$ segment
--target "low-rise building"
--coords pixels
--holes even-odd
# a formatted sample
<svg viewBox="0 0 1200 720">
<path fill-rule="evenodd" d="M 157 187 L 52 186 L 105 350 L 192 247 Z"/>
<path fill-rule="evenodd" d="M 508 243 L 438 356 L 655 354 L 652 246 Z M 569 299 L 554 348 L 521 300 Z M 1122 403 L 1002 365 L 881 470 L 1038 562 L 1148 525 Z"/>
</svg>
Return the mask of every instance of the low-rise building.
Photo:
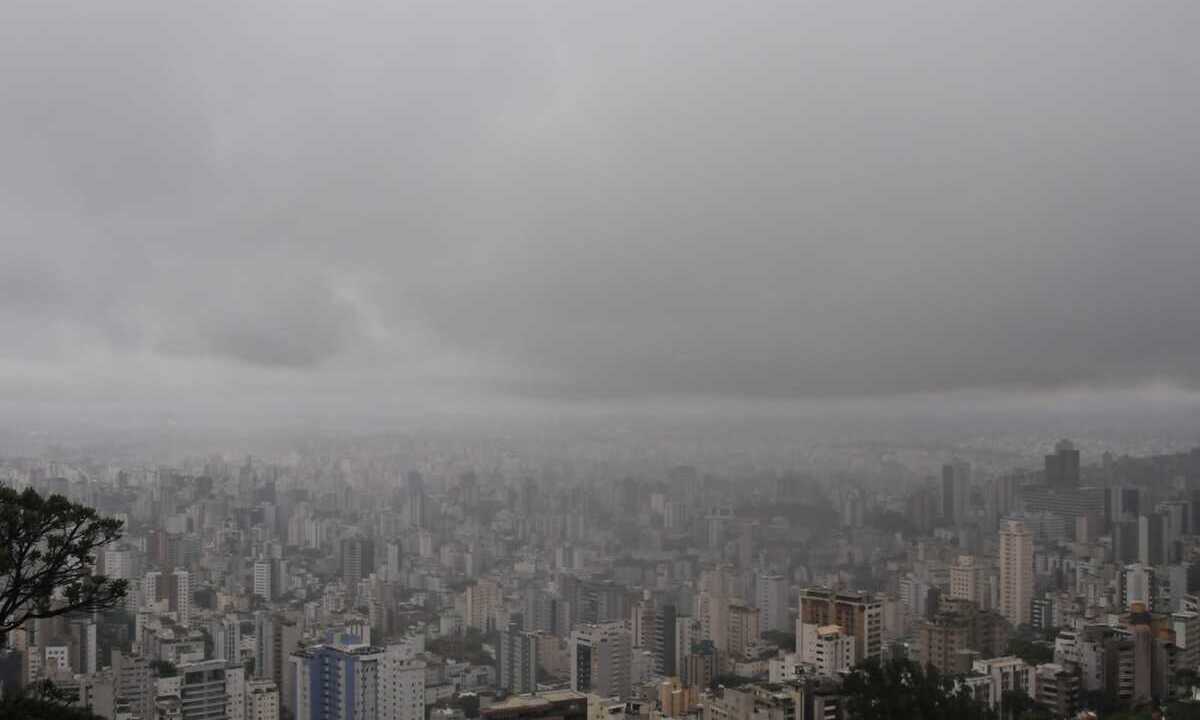
<svg viewBox="0 0 1200 720">
<path fill-rule="evenodd" d="M 481 711 L 482 720 L 535 720 L 542 718 L 549 720 L 588 720 L 589 699 L 587 694 L 569 690 L 562 690 L 526 695 L 516 695 L 495 703 Z"/>
</svg>

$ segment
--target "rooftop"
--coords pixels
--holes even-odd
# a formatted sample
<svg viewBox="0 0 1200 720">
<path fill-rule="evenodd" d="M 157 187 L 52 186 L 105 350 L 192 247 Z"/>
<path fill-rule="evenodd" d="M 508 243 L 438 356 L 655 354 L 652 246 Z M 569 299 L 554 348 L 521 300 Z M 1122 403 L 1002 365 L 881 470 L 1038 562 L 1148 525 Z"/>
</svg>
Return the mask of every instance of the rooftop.
<svg viewBox="0 0 1200 720">
<path fill-rule="evenodd" d="M 578 700 L 587 700 L 586 694 L 571 690 L 555 690 L 535 694 L 515 695 L 491 705 L 485 710 L 492 711 L 513 710 L 527 708 L 539 707 L 556 703 Z"/>
</svg>

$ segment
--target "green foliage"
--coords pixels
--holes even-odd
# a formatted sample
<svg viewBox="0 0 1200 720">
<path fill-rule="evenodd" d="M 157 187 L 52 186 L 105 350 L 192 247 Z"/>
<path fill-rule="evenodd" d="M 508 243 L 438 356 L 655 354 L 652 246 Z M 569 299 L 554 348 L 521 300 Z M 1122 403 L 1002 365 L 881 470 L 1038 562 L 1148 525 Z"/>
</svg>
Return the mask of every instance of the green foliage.
<svg viewBox="0 0 1200 720">
<path fill-rule="evenodd" d="M 461 695 L 457 697 L 457 705 L 463 712 L 465 718 L 472 719 L 480 717 L 480 700 L 477 694 L 471 693 Z"/>
<path fill-rule="evenodd" d="M 1166 708 L 1165 717 L 1171 720 L 1200 720 L 1200 702 L 1185 701 L 1173 702 Z"/>
<path fill-rule="evenodd" d="M 1106 693 L 1100 690 L 1081 690 L 1079 694 L 1078 705 L 1081 710 L 1090 710 L 1095 712 L 1101 717 L 1107 720 L 1120 706 L 1114 693 Z"/>
<path fill-rule="evenodd" d="M 782 631 L 775 630 L 771 630 L 764 633 L 765 639 L 787 652 L 795 652 L 796 647 L 795 642 L 796 638 L 794 634 Z"/>
<path fill-rule="evenodd" d="M 169 678 L 177 676 L 178 672 L 177 667 L 171 662 L 163 660 L 154 660 L 150 662 L 150 666 L 160 678 Z"/>
<path fill-rule="evenodd" d="M 15 720 L 104 720 L 85 708 L 70 706 L 63 692 L 48 681 L 42 681 L 27 688 L 15 690 L 7 689 L 0 701 L 0 718 Z"/>
<path fill-rule="evenodd" d="M 433 640 L 429 645 L 430 651 L 442 656 L 464 661 L 478 665 L 494 665 L 494 659 L 484 648 L 485 637 L 481 631 L 475 628 L 468 628 L 465 633 L 447 636 Z M 496 635 L 493 642 L 498 642 L 498 635 Z"/>
<path fill-rule="evenodd" d="M 995 720 L 996 715 L 985 703 L 975 700 L 967 687 L 957 687 L 953 678 L 939 674 L 934 668 L 924 672 L 918 663 L 906 660 L 894 660 L 884 664 L 872 659 L 856 667 L 846 679 L 842 690 L 847 695 L 848 715 L 858 720 Z"/>
<path fill-rule="evenodd" d="M 1172 683 L 1183 690 L 1185 692 L 1198 683 L 1198 677 L 1196 672 L 1191 668 L 1185 667 L 1177 670 L 1172 677 Z"/>
<path fill-rule="evenodd" d="M 479 629 L 471 627 L 467 629 L 464 635 L 463 641 L 464 645 L 464 650 L 469 653 L 474 652 L 481 652 L 484 639 L 483 633 Z"/>
<path fill-rule="evenodd" d="M 1022 637 L 1015 637 L 1010 640 L 1007 653 L 1019 657 L 1027 663 L 1033 665 L 1048 663 L 1053 661 L 1053 647 L 1041 641 L 1027 639 Z"/>
<path fill-rule="evenodd" d="M 732 674 L 720 674 L 713 678 L 712 687 L 714 688 L 721 686 L 728 688 L 735 688 L 753 682 L 753 678 L 745 677 Z"/>
<path fill-rule="evenodd" d="M 79 610 L 91 611 L 112 608 L 125 596 L 127 583 L 92 574 L 96 550 L 120 538 L 122 523 L 118 520 L 102 517 L 92 508 L 75 503 L 60 495 L 42 496 L 31 488 L 19 493 L 12 488 L 0 486 L 0 576 L 8 580 L 0 591 L 0 634 L 7 633 L 31 619 L 52 617 Z M 65 601 L 51 600 L 57 588 L 62 590 Z"/>
<path fill-rule="evenodd" d="M 1054 713 L 1046 707 L 1036 702 L 1025 692 L 1009 690 L 1003 692 L 1001 699 L 1001 717 L 1005 720 L 1055 720 Z"/>
</svg>

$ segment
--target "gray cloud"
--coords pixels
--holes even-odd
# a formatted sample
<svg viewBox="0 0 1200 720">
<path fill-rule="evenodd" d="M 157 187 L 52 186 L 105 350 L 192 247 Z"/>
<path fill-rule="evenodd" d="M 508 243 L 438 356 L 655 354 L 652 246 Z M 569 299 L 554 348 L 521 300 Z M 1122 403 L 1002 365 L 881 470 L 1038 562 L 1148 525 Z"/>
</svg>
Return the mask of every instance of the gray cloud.
<svg viewBox="0 0 1200 720">
<path fill-rule="evenodd" d="M 203 8 L 122 0 L 110 4 L 10 2 L 0 34 L 0 329 L 11 339 L 0 353 L 0 381 L 29 401 L 88 402 L 105 388 L 139 388 L 138 402 L 152 408 L 225 386 L 236 404 L 304 394 L 322 406 L 385 402 L 426 406 L 474 396 L 481 402 L 630 402 L 651 397 L 747 401 L 935 394 L 966 390 L 1040 392 L 1083 386 L 1105 391 L 1159 382 L 1191 389 L 1200 375 L 1195 279 L 1200 276 L 1200 101 L 1200 54 L 1189 36 L 1200 9 L 1186 1 L 1145 8 L 1088 2 L 995 4 L 928 0 L 894 13 L 856 3 L 656 4 L 247 2 Z"/>
<path fill-rule="evenodd" d="M 287 265 L 277 268 L 260 268 L 262 274 L 228 277 L 227 272 L 215 271 L 201 282 L 187 286 L 190 278 L 168 277 L 154 309 L 158 317 L 153 324 L 153 349 L 169 354 L 192 355 L 214 354 L 248 364 L 300 368 L 316 365 L 338 354 L 357 339 L 361 329 L 360 319 L 354 307 L 319 278 L 290 275 Z"/>
</svg>

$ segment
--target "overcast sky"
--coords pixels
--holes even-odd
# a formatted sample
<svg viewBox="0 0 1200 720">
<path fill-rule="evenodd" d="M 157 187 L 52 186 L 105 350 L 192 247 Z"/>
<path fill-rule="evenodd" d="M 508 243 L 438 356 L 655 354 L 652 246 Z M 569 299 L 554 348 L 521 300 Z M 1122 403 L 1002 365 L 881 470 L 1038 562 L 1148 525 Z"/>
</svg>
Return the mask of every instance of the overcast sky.
<svg viewBox="0 0 1200 720">
<path fill-rule="evenodd" d="M 162 415 L 283 419 L 362 411 L 378 417 L 460 408 L 721 407 L 839 402 L 902 403 L 914 397 L 1120 398 L 1120 403 L 1194 397 L 1200 358 L 1200 3 L 926 0 L 907 2 L 451 2 L 260 0 L 217 2 L 7 0 L 0 9 L 0 406 L 4 419 Z"/>
</svg>

